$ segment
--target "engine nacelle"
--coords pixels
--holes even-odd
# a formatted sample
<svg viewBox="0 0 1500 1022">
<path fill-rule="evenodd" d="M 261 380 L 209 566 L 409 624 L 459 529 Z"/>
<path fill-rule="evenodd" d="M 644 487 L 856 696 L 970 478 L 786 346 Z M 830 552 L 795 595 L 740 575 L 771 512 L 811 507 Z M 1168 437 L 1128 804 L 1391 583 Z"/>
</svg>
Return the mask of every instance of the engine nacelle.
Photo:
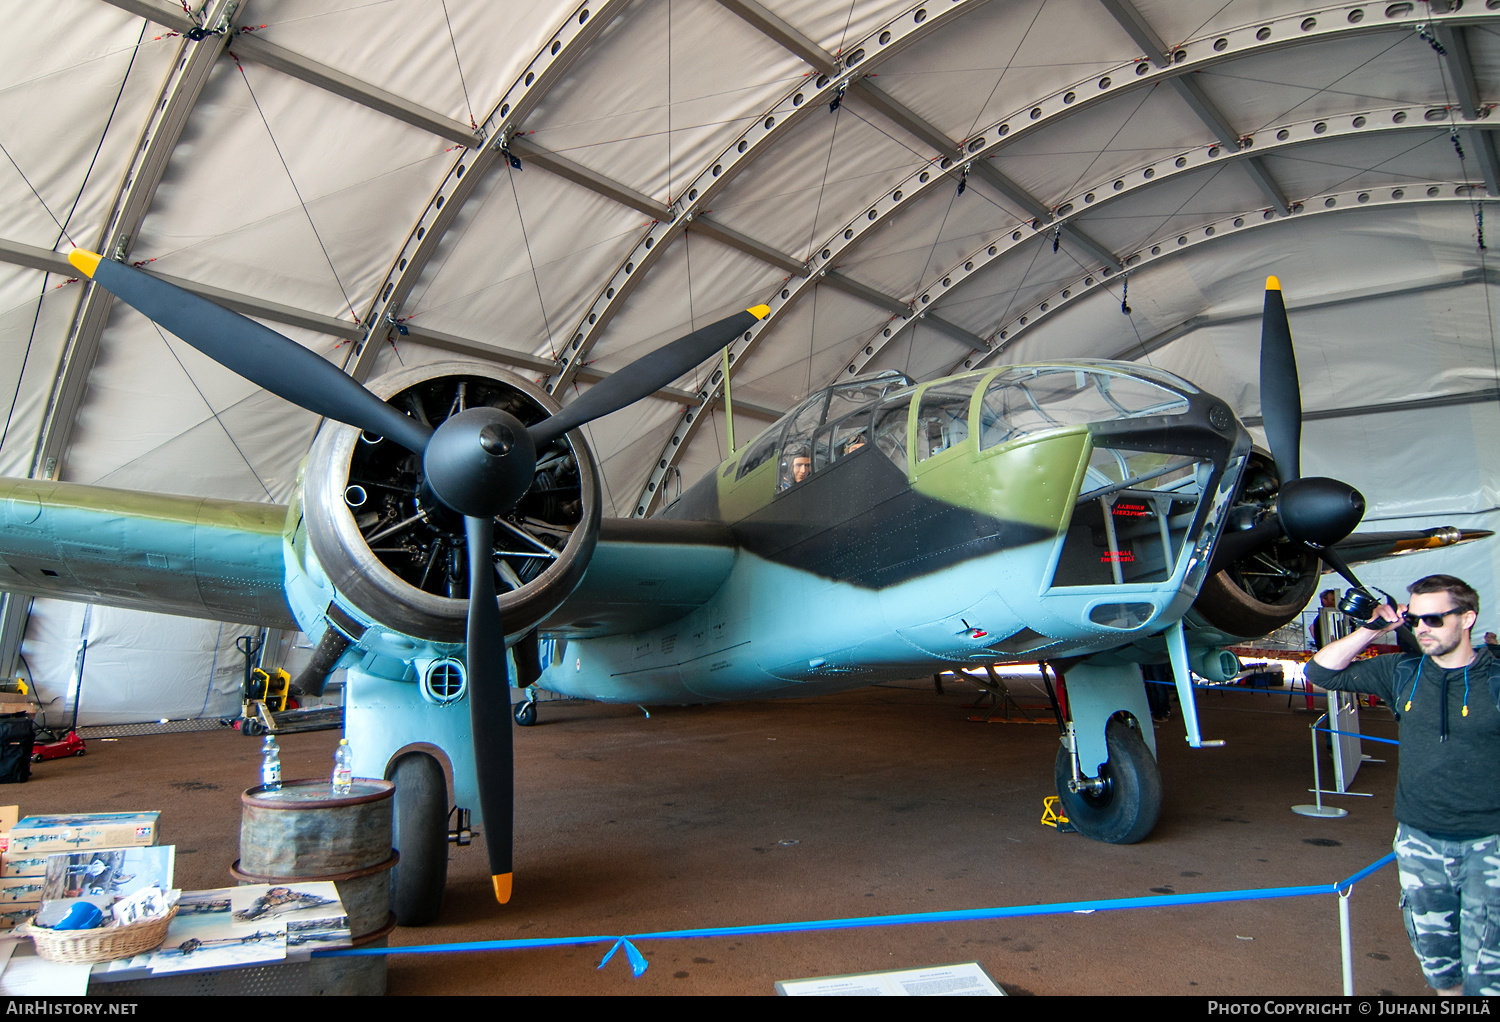
<svg viewBox="0 0 1500 1022">
<path fill-rule="evenodd" d="M 1320 560 L 1304 547 L 1283 538 L 1245 556 L 1206 579 L 1184 622 L 1195 633 L 1192 641 L 1206 645 L 1228 645 L 1246 639 L 1264 636 L 1295 620 L 1315 594 L 1322 570 Z M 1280 484 L 1272 458 L 1258 449 L 1251 452 L 1234 504 L 1227 514 L 1225 534 L 1238 528 L 1250 528 L 1274 513 Z"/>
<path fill-rule="evenodd" d="M 414 661 L 452 656 L 465 642 L 468 585 L 463 518 L 439 504 L 422 483 L 422 457 L 386 439 L 367 437 L 354 427 L 328 421 L 314 440 L 288 517 L 287 597 L 303 629 L 320 640 L 320 668 L 351 664 L 362 650 L 365 669 L 377 674 L 410 678 Z M 529 632 L 566 600 L 583 576 L 596 542 L 600 518 L 598 469 L 587 445 L 576 430 L 539 451 L 533 485 L 514 510 L 495 522 L 495 559 L 501 616 L 510 641 Z M 457 412 L 482 405 L 503 409 L 530 426 L 560 407 L 545 391 L 523 379 L 478 362 L 438 362 L 399 371 L 366 384 L 374 394 L 435 427 Z M 346 652 L 344 638 L 358 648 Z"/>
</svg>

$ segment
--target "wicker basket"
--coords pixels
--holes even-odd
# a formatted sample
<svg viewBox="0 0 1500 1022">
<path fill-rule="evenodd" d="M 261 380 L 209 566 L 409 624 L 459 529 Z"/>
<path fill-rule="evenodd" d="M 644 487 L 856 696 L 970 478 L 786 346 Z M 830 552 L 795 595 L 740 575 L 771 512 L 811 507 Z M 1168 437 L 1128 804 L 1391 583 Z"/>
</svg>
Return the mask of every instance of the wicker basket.
<svg viewBox="0 0 1500 1022">
<path fill-rule="evenodd" d="M 177 912 L 175 904 L 165 916 L 124 925 L 114 925 L 84 930 L 55 930 L 35 925 L 34 919 L 20 925 L 17 932 L 34 940 L 37 954 L 48 961 L 63 963 L 98 963 L 131 957 L 157 948 L 164 941 L 170 922 Z"/>
</svg>

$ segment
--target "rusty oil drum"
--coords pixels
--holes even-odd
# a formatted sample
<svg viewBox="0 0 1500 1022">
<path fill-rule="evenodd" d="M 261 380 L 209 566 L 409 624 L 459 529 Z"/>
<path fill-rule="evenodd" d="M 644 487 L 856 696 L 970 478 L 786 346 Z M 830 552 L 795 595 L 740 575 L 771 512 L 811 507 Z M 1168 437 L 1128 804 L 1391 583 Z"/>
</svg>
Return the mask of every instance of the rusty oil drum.
<svg viewBox="0 0 1500 1022">
<path fill-rule="evenodd" d="M 354 947 L 382 944 L 395 925 L 389 902 L 389 872 L 398 860 L 392 845 L 394 784 L 385 780 L 355 778 L 350 794 L 334 794 L 330 781 L 312 779 L 283 782 L 278 789 L 250 788 L 242 794 L 240 857 L 230 870 L 241 885 L 321 881 L 334 881 L 348 917 Z M 384 992 L 384 955 L 367 958 L 329 959 L 370 968 L 379 963 L 379 990 L 363 989 L 348 992 Z M 349 977 L 361 987 L 375 980 L 373 974 Z"/>
</svg>

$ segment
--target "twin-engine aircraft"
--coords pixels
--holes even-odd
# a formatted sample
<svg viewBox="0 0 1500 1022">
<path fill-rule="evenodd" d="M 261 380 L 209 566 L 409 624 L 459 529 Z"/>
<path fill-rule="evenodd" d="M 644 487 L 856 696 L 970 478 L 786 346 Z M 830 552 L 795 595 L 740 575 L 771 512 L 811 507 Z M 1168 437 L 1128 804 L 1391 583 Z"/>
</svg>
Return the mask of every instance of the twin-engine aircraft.
<svg viewBox="0 0 1500 1022">
<path fill-rule="evenodd" d="M 478 810 L 498 901 L 510 897 L 513 789 L 512 724 L 536 719 L 533 702 L 511 703 L 511 682 L 608 703 L 667 704 L 824 693 L 975 664 L 1044 661 L 1052 667 L 1062 743 L 1054 769 L 1066 813 L 1084 835 L 1112 843 L 1142 840 L 1156 823 L 1162 795 L 1140 663 L 1172 662 L 1191 744 L 1200 745 L 1189 674 L 1228 679 L 1239 665 L 1223 647 L 1289 623 L 1311 599 L 1325 560 L 1352 579 L 1335 543 L 1365 558 L 1474 537 L 1454 530 L 1348 537 L 1364 511 L 1360 494 L 1336 480 L 1299 478 L 1300 406 L 1290 335 L 1275 278 L 1268 289 L 1262 360 L 1262 400 L 1273 459 L 1258 452 L 1227 404 L 1173 375 L 1137 364 L 1096 361 L 1005 367 L 917 384 L 894 371 L 849 380 L 813 394 L 652 519 L 601 519 L 598 467 L 578 428 L 683 377 L 769 310 L 757 305 L 641 357 L 562 408 L 533 383 L 479 362 L 433 362 L 361 385 L 291 339 L 137 269 L 76 249 L 69 258 L 88 277 L 229 369 L 328 420 L 313 443 L 290 507 L 138 493 L 43 480 L 1 480 L 0 587 L 14 592 L 302 630 L 318 645 L 299 686 L 316 694 L 334 669 L 346 669 L 347 728 L 358 774 L 396 781 L 397 918 L 411 925 L 437 916 L 446 879 L 449 796 L 440 757 L 449 761 L 457 805 Z"/>
</svg>

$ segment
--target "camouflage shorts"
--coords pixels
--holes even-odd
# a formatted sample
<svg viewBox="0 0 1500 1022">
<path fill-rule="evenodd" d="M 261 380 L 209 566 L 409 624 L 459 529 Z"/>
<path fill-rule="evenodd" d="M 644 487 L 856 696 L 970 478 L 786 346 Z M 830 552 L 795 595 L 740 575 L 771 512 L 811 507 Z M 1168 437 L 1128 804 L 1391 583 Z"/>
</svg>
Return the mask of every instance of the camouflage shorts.
<svg viewBox="0 0 1500 1022">
<path fill-rule="evenodd" d="M 1500 995 L 1500 835 L 1465 841 L 1444 840 L 1400 823 L 1394 843 L 1402 889 L 1401 904 L 1407 932 L 1426 979 L 1433 988 L 1442 989 L 1462 985 L 1466 995 Z"/>
</svg>

